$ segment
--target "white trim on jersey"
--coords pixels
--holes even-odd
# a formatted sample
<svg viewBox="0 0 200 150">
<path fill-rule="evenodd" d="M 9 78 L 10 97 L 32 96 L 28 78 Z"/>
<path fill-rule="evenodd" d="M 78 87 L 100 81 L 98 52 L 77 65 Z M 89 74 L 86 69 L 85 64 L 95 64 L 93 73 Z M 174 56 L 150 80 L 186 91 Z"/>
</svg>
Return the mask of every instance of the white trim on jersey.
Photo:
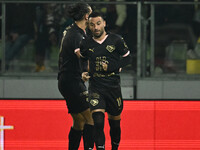
<svg viewBox="0 0 200 150">
<path fill-rule="evenodd" d="M 93 38 L 97 43 L 101 44 L 105 41 L 108 36 L 107 34 L 101 41 L 99 41 Z"/>
<path fill-rule="evenodd" d="M 130 53 L 130 51 L 127 52 L 127 53 L 122 56 L 123 57 L 127 57 Z"/>
</svg>

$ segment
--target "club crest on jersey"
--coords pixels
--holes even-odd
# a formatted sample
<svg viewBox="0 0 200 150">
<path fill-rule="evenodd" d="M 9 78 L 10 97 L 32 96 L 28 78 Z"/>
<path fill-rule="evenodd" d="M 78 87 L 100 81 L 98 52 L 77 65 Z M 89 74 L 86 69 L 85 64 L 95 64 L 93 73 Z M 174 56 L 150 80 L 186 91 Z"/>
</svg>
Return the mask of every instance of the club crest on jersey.
<svg viewBox="0 0 200 150">
<path fill-rule="evenodd" d="M 113 45 L 107 45 L 106 48 L 110 53 L 114 51 L 115 50 L 115 46 Z"/>
<path fill-rule="evenodd" d="M 92 99 L 91 101 L 90 99 L 90 103 L 93 107 L 94 106 L 98 105 L 99 102 L 98 99 Z"/>
</svg>

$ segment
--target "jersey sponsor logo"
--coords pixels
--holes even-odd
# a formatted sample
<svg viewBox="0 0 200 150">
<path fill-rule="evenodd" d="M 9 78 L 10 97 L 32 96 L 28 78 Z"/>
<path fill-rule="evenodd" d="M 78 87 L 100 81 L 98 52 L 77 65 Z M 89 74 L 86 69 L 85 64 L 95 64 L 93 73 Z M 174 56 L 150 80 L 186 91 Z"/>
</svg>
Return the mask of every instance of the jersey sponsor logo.
<svg viewBox="0 0 200 150">
<path fill-rule="evenodd" d="M 109 77 L 115 75 L 115 73 L 114 72 L 107 74 L 103 74 L 95 73 L 94 72 L 93 77 Z"/>
<path fill-rule="evenodd" d="M 93 106 L 95 106 L 99 104 L 99 100 L 97 99 L 92 99 L 91 101 L 90 99 L 90 104 Z"/>
<path fill-rule="evenodd" d="M 110 53 L 114 51 L 115 50 L 115 46 L 113 45 L 107 45 L 106 48 Z"/>
</svg>

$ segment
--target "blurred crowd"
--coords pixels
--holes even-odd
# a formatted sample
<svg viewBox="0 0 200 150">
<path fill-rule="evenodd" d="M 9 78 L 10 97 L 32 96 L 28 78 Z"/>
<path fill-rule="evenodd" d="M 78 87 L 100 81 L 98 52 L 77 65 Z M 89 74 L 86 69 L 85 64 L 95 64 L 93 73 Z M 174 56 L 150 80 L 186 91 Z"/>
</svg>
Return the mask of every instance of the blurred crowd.
<svg viewBox="0 0 200 150">
<path fill-rule="evenodd" d="M 6 65 L 6 69 L 9 69 L 10 62 L 17 56 L 26 44 L 30 43 L 34 44 L 35 50 L 35 72 L 40 72 L 45 70 L 45 58 L 46 60 L 51 52 L 52 45 L 59 47 L 60 38 L 62 37 L 62 33 L 65 28 L 69 25 L 73 23 L 71 19 L 67 15 L 66 10 L 68 4 L 59 4 L 55 3 L 49 4 L 43 4 L 21 3 L 7 3 L 6 6 L 6 46 L 5 53 Z M 116 4 L 108 5 L 104 4 L 100 5 L 92 5 L 94 10 L 103 12 L 107 18 L 108 29 L 113 32 L 120 32 L 122 28 L 127 17 L 127 5 L 114 5 Z M 119 1 L 125 1 L 123 0 L 116 0 Z"/>
<path fill-rule="evenodd" d="M 15 3 L 6 3 L 6 47 L 5 51 L 6 69 L 9 69 L 10 62 L 20 53 L 25 45 L 30 44 L 34 45 L 35 53 L 35 65 L 34 72 L 41 72 L 45 70 L 45 61 L 49 56 L 52 51 L 52 47 L 57 47 L 57 55 L 59 52 L 59 45 L 63 30 L 73 22 L 67 15 L 66 10 L 69 3 L 63 4 L 53 3 L 49 4 Z M 200 36 L 200 5 L 156 5 L 155 14 L 155 23 L 156 27 L 155 34 L 156 49 L 155 54 L 156 58 L 156 63 L 164 63 L 159 61 L 165 57 L 165 53 L 164 49 L 172 42 L 176 40 L 182 41 L 184 40 L 187 44 L 189 50 L 194 50 L 197 42 Z M 107 4 L 99 4 L 91 3 L 93 10 L 103 13 L 107 22 L 107 30 L 121 34 L 127 42 L 127 44 L 132 52 L 133 59 L 132 68 L 136 68 L 137 38 L 137 5 Z M 148 6 L 145 11 L 147 20 L 150 15 L 150 6 Z M 133 0 L 104 0 L 104 2 L 115 1 L 123 2 L 124 1 L 133 2 Z M 175 0 L 178 2 L 182 1 L 189 2 L 199 0 Z M 147 31 L 149 35 L 150 30 L 150 24 L 147 24 Z M 150 35 L 147 40 L 150 44 Z M 102 0 L 93 0 L 98 2 L 102 2 Z M 162 2 L 167 1 L 171 1 L 169 0 L 162 0 Z M 92 0 L 86 0 L 89 2 Z"/>
<path fill-rule="evenodd" d="M 66 16 L 65 10 L 66 4 L 28 4 L 18 3 L 16 4 L 7 4 L 6 7 L 6 48 L 5 53 L 6 63 L 6 67 L 9 68 L 9 64 L 12 60 L 21 50 L 27 43 L 32 42 L 35 47 L 35 62 L 36 64 L 35 71 L 38 72 L 45 70 L 44 61 L 50 51 L 52 46 L 59 44 L 59 38 L 65 25 L 72 23 L 70 19 Z"/>
</svg>

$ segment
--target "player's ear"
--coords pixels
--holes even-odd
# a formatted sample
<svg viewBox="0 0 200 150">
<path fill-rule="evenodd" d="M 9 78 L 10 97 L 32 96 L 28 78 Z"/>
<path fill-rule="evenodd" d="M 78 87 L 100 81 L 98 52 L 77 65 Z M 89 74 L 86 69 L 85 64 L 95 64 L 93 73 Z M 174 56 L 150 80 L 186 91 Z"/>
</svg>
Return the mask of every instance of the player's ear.
<svg viewBox="0 0 200 150">
<path fill-rule="evenodd" d="M 106 27 L 106 21 L 104 19 L 104 23 L 103 21 L 104 24 L 104 27 Z"/>
<path fill-rule="evenodd" d="M 88 16 L 90 15 L 87 14 L 84 16 L 85 20 L 88 20 Z"/>
<path fill-rule="evenodd" d="M 90 6 L 89 8 L 90 12 L 85 14 L 85 19 L 88 20 L 89 18 L 89 16 L 92 12 L 92 8 Z"/>
</svg>

